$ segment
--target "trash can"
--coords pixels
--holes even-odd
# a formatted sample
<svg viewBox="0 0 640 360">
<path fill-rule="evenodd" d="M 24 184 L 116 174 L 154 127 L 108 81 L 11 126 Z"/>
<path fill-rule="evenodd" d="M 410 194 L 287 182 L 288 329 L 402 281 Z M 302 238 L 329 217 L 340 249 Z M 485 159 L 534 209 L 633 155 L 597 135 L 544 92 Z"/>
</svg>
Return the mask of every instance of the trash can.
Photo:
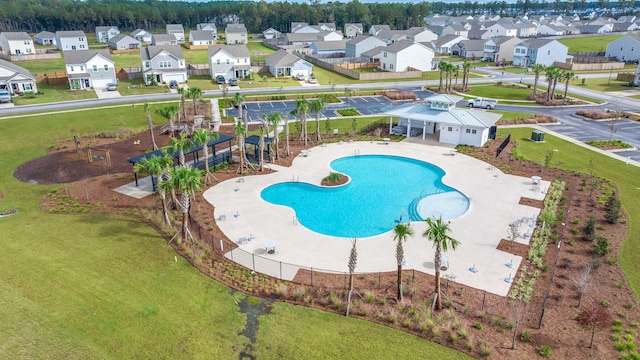
<svg viewBox="0 0 640 360">
<path fill-rule="evenodd" d="M 531 139 L 532 141 L 539 142 L 543 142 L 545 133 L 541 131 L 537 130 L 535 130 L 532 132 Z"/>
</svg>

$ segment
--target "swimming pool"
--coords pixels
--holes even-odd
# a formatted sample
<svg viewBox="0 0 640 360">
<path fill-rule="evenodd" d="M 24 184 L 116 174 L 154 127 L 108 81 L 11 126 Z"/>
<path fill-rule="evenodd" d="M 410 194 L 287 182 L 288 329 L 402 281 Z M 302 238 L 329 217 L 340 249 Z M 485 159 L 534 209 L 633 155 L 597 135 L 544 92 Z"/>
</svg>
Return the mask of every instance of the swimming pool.
<svg viewBox="0 0 640 360">
<path fill-rule="evenodd" d="M 413 221 L 421 221 L 430 216 L 452 219 L 465 213 L 469 206 L 469 199 L 458 191 L 442 183 L 445 172 L 433 164 L 405 157 L 382 155 L 361 155 L 341 158 L 331 162 L 330 166 L 333 170 L 348 175 L 351 181 L 347 185 L 330 188 L 313 185 L 307 183 L 287 182 L 269 186 L 261 192 L 261 197 L 266 201 L 274 204 L 288 206 L 294 209 L 298 222 L 311 230 L 322 234 L 350 238 L 361 238 L 381 234 L 392 229 L 399 220 L 405 223 L 409 217 Z"/>
</svg>

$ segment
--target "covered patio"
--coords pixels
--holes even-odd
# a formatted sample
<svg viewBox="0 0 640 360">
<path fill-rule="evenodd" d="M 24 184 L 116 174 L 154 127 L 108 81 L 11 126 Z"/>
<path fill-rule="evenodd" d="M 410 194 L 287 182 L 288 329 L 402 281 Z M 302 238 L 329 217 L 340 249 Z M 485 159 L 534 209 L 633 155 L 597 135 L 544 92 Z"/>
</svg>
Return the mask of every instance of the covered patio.
<svg viewBox="0 0 640 360">
<path fill-rule="evenodd" d="M 244 142 L 245 149 L 245 153 L 249 161 L 253 163 L 259 163 L 259 148 L 260 136 L 256 135 L 251 135 L 245 139 L 245 144 Z M 272 158 L 271 157 L 273 138 L 263 137 L 264 141 L 264 159 L 271 162 Z M 248 151 L 247 145 L 251 145 L 253 149 L 253 153 Z"/>
</svg>

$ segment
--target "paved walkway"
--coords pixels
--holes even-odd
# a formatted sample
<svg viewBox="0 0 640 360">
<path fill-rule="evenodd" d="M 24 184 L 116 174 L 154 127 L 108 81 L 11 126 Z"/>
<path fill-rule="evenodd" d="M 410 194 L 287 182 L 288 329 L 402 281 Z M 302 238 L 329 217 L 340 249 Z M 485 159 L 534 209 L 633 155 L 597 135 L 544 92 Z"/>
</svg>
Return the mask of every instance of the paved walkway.
<svg viewBox="0 0 640 360">
<path fill-rule="evenodd" d="M 464 215 L 451 221 L 452 236 L 463 243 L 457 251 L 448 253 L 450 267 L 445 274 L 455 274 L 457 282 L 504 296 L 511 287 L 503 279 L 513 276 L 522 259 L 511 254 L 496 250 L 497 244 L 508 236 L 508 225 L 518 219 L 539 215 L 539 209 L 518 204 L 521 197 L 544 199 L 542 191 L 550 185 L 544 181 L 534 192 L 530 179 L 505 174 L 474 158 L 460 154 L 451 156 L 449 147 L 433 146 L 406 142 L 385 144 L 374 142 L 353 142 L 313 148 L 307 157 L 297 157 L 290 168 L 270 165 L 276 172 L 268 175 L 248 176 L 225 181 L 206 191 L 203 196 L 215 206 L 215 214 L 218 226 L 232 240 L 238 242 L 242 238 L 255 240 L 241 243 L 239 248 L 225 255 L 229 258 L 259 272 L 286 279 L 293 279 L 299 266 L 343 273 L 347 271 L 347 261 L 350 249 L 350 239 L 323 235 L 309 230 L 295 221 L 295 214 L 291 208 L 268 203 L 260 197 L 261 190 L 272 184 L 294 180 L 317 184 L 330 172 L 329 163 L 336 158 L 358 154 L 381 154 L 405 156 L 431 162 L 445 170 L 444 182 L 465 194 L 470 200 L 470 208 Z M 393 235 L 389 232 L 381 235 L 358 240 L 358 272 L 396 271 Z M 405 243 L 407 265 L 403 268 L 434 274 L 432 244 L 420 235 L 426 230 L 425 222 L 415 222 L 411 224 L 415 235 Z M 275 242 L 276 254 L 267 254 L 267 242 Z M 477 274 L 468 270 L 472 267 L 478 268 Z M 526 243 L 529 239 L 521 238 L 520 242 Z M 512 262 L 515 269 L 507 267 Z"/>
</svg>

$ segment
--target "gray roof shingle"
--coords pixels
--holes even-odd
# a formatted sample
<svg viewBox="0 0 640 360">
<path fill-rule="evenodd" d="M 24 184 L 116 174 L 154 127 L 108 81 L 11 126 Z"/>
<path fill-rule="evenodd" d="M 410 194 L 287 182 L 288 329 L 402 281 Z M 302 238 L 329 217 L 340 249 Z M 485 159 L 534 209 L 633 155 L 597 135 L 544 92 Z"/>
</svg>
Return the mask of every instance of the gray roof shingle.
<svg viewBox="0 0 640 360">
<path fill-rule="evenodd" d="M 210 58 L 218 52 L 223 50 L 228 53 L 237 58 L 250 57 L 250 54 L 247 45 L 212 45 L 214 46 L 209 46 L 208 51 L 208 57 Z"/>
<path fill-rule="evenodd" d="M 145 61 L 146 60 L 150 60 L 154 58 L 163 51 L 165 51 L 172 55 L 178 59 L 184 59 L 184 56 L 180 46 L 176 45 L 172 45 L 156 46 L 152 45 L 141 49 L 141 60 Z"/>
<path fill-rule="evenodd" d="M 80 50 L 63 51 L 63 55 L 65 64 L 84 64 L 95 56 L 100 55 L 113 62 L 109 50 L 105 49 L 99 49 L 97 50 L 86 50 L 78 51 Z"/>
</svg>

